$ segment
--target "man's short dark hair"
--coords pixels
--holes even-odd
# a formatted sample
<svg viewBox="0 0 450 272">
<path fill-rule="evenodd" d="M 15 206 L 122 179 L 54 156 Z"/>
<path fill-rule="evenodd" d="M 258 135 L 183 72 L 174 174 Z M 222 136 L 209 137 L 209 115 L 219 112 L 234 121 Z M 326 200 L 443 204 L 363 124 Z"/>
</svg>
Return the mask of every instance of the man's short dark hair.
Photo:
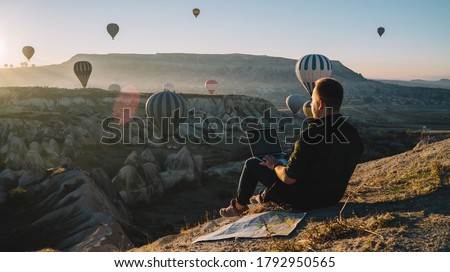
<svg viewBox="0 0 450 272">
<path fill-rule="evenodd" d="M 321 78 L 315 82 L 315 89 L 319 97 L 324 103 L 326 107 L 330 107 L 334 110 L 339 111 L 343 100 L 343 88 L 341 84 L 337 80 L 333 78 Z"/>
</svg>

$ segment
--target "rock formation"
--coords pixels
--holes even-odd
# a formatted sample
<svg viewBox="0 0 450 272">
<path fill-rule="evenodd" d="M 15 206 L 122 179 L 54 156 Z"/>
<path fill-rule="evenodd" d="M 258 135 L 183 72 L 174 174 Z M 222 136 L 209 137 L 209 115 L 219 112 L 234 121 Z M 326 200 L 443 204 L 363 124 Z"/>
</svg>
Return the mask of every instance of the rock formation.
<svg viewBox="0 0 450 272">
<path fill-rule="evenodd" d="M 166 171 L 160 173 L 163 183 L 164 189 L 168 189 L 174 186 L 180 182 L 191 182 L 200 179 L 200 174 L 203 166 L 202 157 L 199 155 L 193 157 L 190 152 L 186 146 L 185 146 L 179 150 L 179 151 L 168 156 L 166 160 L 165 165 Z"/>
<path fill-rule="evenodd" d="M 121 226 L 131 225 L 131 217 L 125 205 L 107 175 L 101 170 L 94 170 L 90 173 L 85 173 L 79 170 L 66 168 L 62 166 L 47 171 L 35 168 L 20 172 L 7 169 L 0 174 L 0 183 L 4 189 L 17 188 L 13 194 L 9 191 L 9 198 L 1 205 L 3 225 L 0 229 L 0 243 L 5 251 L 24 250 L 34 250 L 45 247 L 49 247 L 64 251 L 121 251 L 129 249 L 133 246 Z M 69 165 L 66 160 L 65 167 Z M 13 209 L 7 208 L 13 205 Z M 21 227 L 17 226 L 20 221 Z"/>
<path fill-rule="evenodd" d="M 161 179 L 158 173 L 159 171 L 159 167 L 156 163 L 154 156 L 148 148 L 139 156 L 135 150 L 128 156 L 124 163 L 124 165 L 119 171 L 112 181 L 127 205 L 133 206 L 145 202 L 149 202 L 162 193 L 162 184 Z"/>
</svg>

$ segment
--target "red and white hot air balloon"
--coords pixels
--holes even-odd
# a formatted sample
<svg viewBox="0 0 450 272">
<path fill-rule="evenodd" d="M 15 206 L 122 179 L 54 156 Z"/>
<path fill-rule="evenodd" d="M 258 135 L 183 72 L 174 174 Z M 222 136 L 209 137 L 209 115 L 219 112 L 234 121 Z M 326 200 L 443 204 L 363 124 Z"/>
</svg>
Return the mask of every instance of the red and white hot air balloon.
<svg viewBox="0 0 450 272">
<path fill-rule="evenodd" d="M 210 79 L 210 80 L 205 81 L 205 87 L 211 95 L 215 92 L 216 88 L 217 88 L 218 82 L 215 80 Z"/>
</svg>

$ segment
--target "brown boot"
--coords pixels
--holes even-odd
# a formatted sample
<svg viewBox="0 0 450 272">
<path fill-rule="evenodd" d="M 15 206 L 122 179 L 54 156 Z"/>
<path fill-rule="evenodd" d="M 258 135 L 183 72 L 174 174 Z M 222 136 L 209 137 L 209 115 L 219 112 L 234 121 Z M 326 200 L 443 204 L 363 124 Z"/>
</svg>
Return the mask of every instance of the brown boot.
<svg viewBox="0 0 450 272">
<path fill-rule="evenodd" d="M 241 210 L 237 209 L 236 206 L 236 199 L 232 199 L 229 206 L 225 208 L 220 209 L 219 214 L 223 217 L 228 217 L 241 216 L 244 212 L 248 210 L 248 207 L 246 207 Z"/>
<path fill-rule="evenodd" d="M 252 196 L 249 200 L 249 202 L 252 204 L 263 204 L 264 202 L 265 190 L 261 191 L 259 194 Z"/>
</svg>

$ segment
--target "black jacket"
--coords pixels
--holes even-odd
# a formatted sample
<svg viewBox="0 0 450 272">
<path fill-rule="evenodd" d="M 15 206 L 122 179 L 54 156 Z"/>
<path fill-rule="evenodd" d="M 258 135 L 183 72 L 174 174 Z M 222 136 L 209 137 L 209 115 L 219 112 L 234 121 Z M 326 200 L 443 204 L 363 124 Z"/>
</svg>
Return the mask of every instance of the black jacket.
<svg viewBox="0 0 450 272">
<path fill-rule="evenodd" d="M 287 193 L 287 199 L 295 208 L 306 209 L 322 207 L 330 205 L 339 202 L 343 195 L 360 157 L 363 151 L 363 145 L 360 137 L 355 127 L 348 122 L 346 117 L 344 117 L 340 114 L 336 114 L 312 121 L 307 128 L 300 135 L 289 158 L 286 170 L 286 174 L 291 178 L 296 179 L 295 183 L 291 185 Z"/>
</svg>

